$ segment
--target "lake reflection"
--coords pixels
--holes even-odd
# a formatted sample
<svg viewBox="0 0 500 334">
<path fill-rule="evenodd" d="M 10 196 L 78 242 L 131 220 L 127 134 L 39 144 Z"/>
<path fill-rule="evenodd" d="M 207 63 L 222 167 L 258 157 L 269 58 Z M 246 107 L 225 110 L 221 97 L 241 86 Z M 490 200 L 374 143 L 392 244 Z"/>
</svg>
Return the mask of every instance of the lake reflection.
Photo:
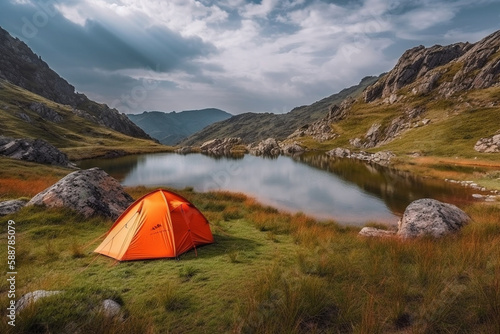
<svg viewBox="0 0 500 334">
<path fill-rule="evenodd" d="M 320 219 L 333 219 L 341 223 L 359 225 L 372 221 L 395 224 L 404 207 L 419 193 L 418 189 L 411 189 L 415 182 L 408 182 L 408 177 L 396 177 L 388 170 L 349 160 L 333 160 L 323 155 L 309 156 L 294 159 L 282 156 L 272 159 L 246 155 L 240 159 L 222 158 L 215 159 L 201 154 L 182 155 L 165 153 L 130 156 L 109 160 L 88 160 L 80 163 L 80 168 L 100 167 L 119 180 L 126 186 L 163 186 L 176 188 L 193 187 L 196 191 L 226 190 L 248 194 L 263 203 L 293 212 L 302 212 Z M 416 187 L 421 188 L 423 183 L 421 181 Z"/>
</svg>

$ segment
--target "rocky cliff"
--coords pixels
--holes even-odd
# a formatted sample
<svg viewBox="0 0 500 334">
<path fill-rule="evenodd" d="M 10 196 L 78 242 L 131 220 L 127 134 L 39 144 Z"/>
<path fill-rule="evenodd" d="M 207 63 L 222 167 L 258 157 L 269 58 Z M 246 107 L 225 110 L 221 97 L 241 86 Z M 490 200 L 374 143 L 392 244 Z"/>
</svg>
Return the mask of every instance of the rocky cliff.
<svg viewBox="0 0 500 334">
<path fill-rule="evenodd" d="M 85 95 L 76 93 L 75 88 L 62 78 L 55 72 L 21 40 L 14 38 L 4 29 L 0 28 L 0 78 L 8 81 L 20 87 L 58 103 L 71 106 L 76 109 L 81 111 L 81 113 L 90 115 L 88 119 L 92 118 L 97 124 L 102 125 L 127 135 L 139 138 L 151 139 L 146 133 L 127 118 L 124 114 L 120 114 L 116 109 L 111 109 L 106 105 L 97 103 L 88 99 Z"/>
<path fill-rule="evenodd" d="M 412 94 L 427 94 L 433 90 L 437 90 L 442 96 L 447 97 L 458 92 L 475 89 L 481 89 L 499 85 L 500 63 L 500 31 L 498 31 L 474 44 L 466 43 L 459 43 L 447 46 L 438 45 L 428 48 L 421 46 L 410 49 L 403 54 L 396 65 L 387 75 L 365 90 L 364 95 L 365 102 L 371 102 L 380 98 L 394 101 L 398 97 L 392 96 L 404 87 L 414 84 L 411 90 Z"/>
</svg>

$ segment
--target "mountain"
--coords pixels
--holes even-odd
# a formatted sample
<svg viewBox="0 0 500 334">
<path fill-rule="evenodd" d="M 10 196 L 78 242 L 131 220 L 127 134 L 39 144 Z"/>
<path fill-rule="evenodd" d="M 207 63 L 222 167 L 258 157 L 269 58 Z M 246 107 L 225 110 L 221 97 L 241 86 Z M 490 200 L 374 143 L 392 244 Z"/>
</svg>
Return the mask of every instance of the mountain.
<svg viewBox="0 0 500 334">
<path fill-rule="evenodd" d="M 151 139 L 145 132 L 128 119 L 125 115 L 120 113 L 115 109 L 111 109 L 106 105 L 97 103 L 89 99 L 83 94 L 76 93 L 75 88 L 62 78 L 55 72 L 23 42 L 16 38 L 14 38 L 6 31 L 0 27 L 0 78 L 49 100 L 64 105 L 68 105 L 72 108 L 82 117 L 98 125 L 102 125 L 127 135 L 134 137 L 146 139 Z"/>
<path fill-rule="evenodd" d="M 331 149 L 337 147 L 352 149 L 367 149 L 374 148 L 391 150 L 400 155 L 420 156 L 424 155 L 473 158 L 480 156 L 485 159 L 496 159 L 492 155 L 479 152 L 473 148 L 479 140 L 487 141 L 500 131 L 500 30 L 475 43 L 458 43 L 446 46 L 437 45 L 430 47 L 419 46 L 406 51 L 401 57 L 393 69 L 365 89 L 362 95 L 355 99 L 346 100 L 339 106 L 324 111 L 324 118 L 296 131 L 288 140 L 298 141 L 310 148 Z M 325 128 L 328 132 L 328 140 L 317 140 L 319 135 L 324 135 Z"/>
<path fill-rule="evenodd" d="M 268 138 L 273 137 L 281 140 L 293 133 L 296 128 L 318 120 L 325 116 L 325 111 L 331 106 L 339 103 L 349 96 L 353 97 L 357 96 L 369 85 L 376 81 L 378 77 L 365 77 L 359 84 L 343 90 L 338 93 L 325 98 L 310 105 L 297 107 L 285 114 L 261 113 L 246 113 L 234 116 L 224 121 L 212 124 L 201 131 L 183 140 L 180 144 L 184 146 L 199 145 L 204 142 L 211 139 L 229 137 L 239 137 L 247 144 Z"/>
<path fill-rule="evenodd" d="M 175 145 L 187 137 L 214 123 L 228 119 L 233 115 L 219 109 L 211 108 L 206 109 L 167 113 L 158 111 L 143 112 L 142 114 L 128 114 L 127 116 L 137 125 L 152 137 L 158 139 L 162 144 L 169 145 Z"/>
</svg>

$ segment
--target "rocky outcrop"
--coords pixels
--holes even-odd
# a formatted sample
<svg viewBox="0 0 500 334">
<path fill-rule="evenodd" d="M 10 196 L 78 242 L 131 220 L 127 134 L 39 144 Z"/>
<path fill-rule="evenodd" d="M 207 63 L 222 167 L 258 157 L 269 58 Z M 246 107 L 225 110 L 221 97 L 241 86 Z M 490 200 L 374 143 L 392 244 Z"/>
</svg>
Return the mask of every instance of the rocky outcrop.
<svg viewBox="0 0 500 334">
<path fill-rule="evenodd" d="M 39 163 L 69 167 L 75 167 L 75 165 L 71 163 L 65 154 L 47 142 L 41 139 L 16 139 L 0 136 L 0 155 L 6 156 L 12 158 L 27 161 Z"/>
<path fill-rule="evenodd" d="M 254 155 L 261 156 L 259 155 L 268 156 L 276 156 L 280 154 L 281 150 L 279 145 L 275 138 L 269 138 L 257 143 L 252 144 L 247 147 L 247 148 L 250 153 Z"/>
<path fill-rule="evenodd" d="M 42 118 L 51 122 L 58 123 L 62 122 L 64 119 L 61 115 L 51 108 L 42 103 L 34 102 L 29 105 L 29 109 L 35 112 L 41 116 Z"/>
<path fill-rule="evenodd" d="M 35 291 L 26 293 L 15 303 L 16 312 L 20 312 L 31 304 L 34 303 L 40 299 L 48 297 L 62 293 L 62 291 L 51 291 L 41 290 L 37 290 Z"/>
<path fill-rule="evenodd" d="M 390 142 L 407 130 L 411 128 L 415 128 L 427 125 L 431 122 L 430 119 L 420 117 L 425 112 L 425 108 L 406 108 L 402 113 L 402 114 L 393 119 L 389 125 L 384 127 L 378 123 L 374 123 L 367 131 L 363 139 L 357 138 L 350 139 L 350 144 L 357 148 L 370 148 L 379 146 Z"/>
<path fill-rule="evenodd" d="M 310 124 L 307 124 L 298 129 L 287 138 L 290 139 L 294 139 L 306 136 L 309 136 L 319 142 L 323 142 L 325 141 L 334 139 L 338 137 L 338 134 L 334 133 L 330 125 L 331 123 L 339 121 L 347 117 L 350 108 L 355 101 L 352 97 L 349 96 L 338 105 L 334 104 L 329 107 L 327 116 L 320 120 Z"/>
<path fill-rule="evenodd" d="M 471 45 L 467 43 L 459 43 L 447 46 L 441 46 L 437 45 L 429 48 L 423 46 L 419 46 L 406 51 L 400 58 L 395 67 L 385 76 L 376 83 L 366 89 L 364 93 L 364 98 L 365 102 L 370 102 L 380 98 L 387 98 L 396 93 L 400 89 L 408 85 L 425 76 L 431 70 L 440 66 L 447 64 L 451 61 L 457 59 L 470 49 Z M 436 78 L 432 78 L 432 82 L 437 82 Z"/>
<path fill-rule="evenodd" d="M 407 207 L 402 218 L 399 222 L 397 235 L 402 238 L 412 238 L 422 236 L 440 237 L 458 231 L 469 222 L 470 217 L 456 206 L 431 199 L 421 199 L 413 202 Z"/>
<path fill-rule="evenodd" d="M 497 134 L 492 137 L 486 138 L 482 138 L 477 141 L 474 147 L 475 150 L 482 153 L 499 153 L 500 151 L 500 134 Z"/>
<path fill-rule="evenodd" d="M 364 93 L 364 102 L 371 102 L 377 99 L 383 99 L 387 103 L 392 103 L 398 99 L 399 89 L 410 85 L 412 94 L 426 94 L 435 89 L 442 97 L 448 97 L 458 92 L 474 89 L 481 89 L 499 85 L 500 67 L 500 57 L 497 53 L 500 49 L 500 31 L 498 31 L 474 44 L 466 43 L 459 43 L 446 46 L 437 45 L 429 48 L 421 46 L 410 49 L 403 54 L 396 65 L 388 74 L 366 89 Z"/>
<path fill-rule="evenodd" d="M 82 170 L 76 171 L 66 176 L 55 184 L 36 195 L 29 201 L 27 205 L 39 205 L 49 207 L 65 207 L 76 211 L 87 217 L 95 215 L 101 215 L 115 220 L 133 201 L 132 197 L 124 191 L 118 181 L 99 168 L 92 168 L 87 170 Z"/>
<path fill-rule="evenodd" d="M 0 28 L 0 78 L 8 81 L 13 84 L 58 103 L 84 110 L 94 116 L 96 123 L 133 137 L 151 139 L 145 132 L 128 119 L 127 115 L 119 113 L 116 109 L 111 109 L 106 105 L 96 103 L 90 100 L 83 94 L 76 93 L 75 88 L 55 72 L 21 40 L 14 38 L 6 31 Z M 61 116 L 55 111 L 39 103 L 33 103 L 29 107 L 43 118 L 55 122 L 63 121 Z"/>
<path fill-rule="evenodd" d="M 378 164 L 386 166 L 390 164 L 392 158 L 396 155 L 389 151 L 381 151 L 374 153 L 370 153 L 362 151 L 356 152 L 352 152 L 348 149 L 344 148 L 335 148 L 325 153 L 330 157 L 355 159 Z"/>
<path fill-rule="evenodd" d="M 3 216 L 15 213 L 25 206 L 28 201 L 26 200 L 10 200 L 8 201 L 0 202 L 0 216 Z"/>
<path fill-rule="evenodd" d="M 297 142 L 293 142 L 291 143 L 283 143 L 279 146 L 281 146 L 280 150 L 282 154 L 292 156 L 299 155 L 305 152 L 306 151 L 304 147 L 302 146 Z"/>
<path fill-rule="evenodd" d="M 200 148 L 201 153 L 220 156 L 221 155 L 229 155 L 234 146 L 243 144 L 241 138 L 226 138 L 222 139 L 215 139 L 207 141 L 202 144 Z"/>
</svg>

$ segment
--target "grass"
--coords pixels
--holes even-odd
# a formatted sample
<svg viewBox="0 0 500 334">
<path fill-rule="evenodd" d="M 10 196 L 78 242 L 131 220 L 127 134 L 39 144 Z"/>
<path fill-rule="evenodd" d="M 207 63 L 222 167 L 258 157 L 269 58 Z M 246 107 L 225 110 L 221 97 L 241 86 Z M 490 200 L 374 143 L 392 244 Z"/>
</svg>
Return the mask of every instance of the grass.
<svg viewBox="0 0 500 334">
<path fill-rule="evenodd" d="M 192 251 L 181 256 L 180 260 L 171 259 L 117 263 L 107 257 L 94 255 L 91 250 L 98 245 L 96 239 L 108 230 L 113 222 L 99 217 L 86 219 L 69 210 L 33 208 L 26 208 L 14 215 L 2 218 L 16 221 L 17 271 L 17 297 L 27 292 L 41 289 L 66 291 L 38 302 L 18 315 L 16 328 L 26 332 L 186 333 L 220 332 L 225 333 L 384 333 L 388 332 L 457 333 L 492 333 L 500 331 L 500 206 L 475 205 L 465 209 L 474 221 L 459 233 L 439 240 L 423 239 L 409 241 L 364 239 L 357 236 L 358 228 L 340 226 L 332 222 L 320 223 L 302 214 L 287 214 L 242 195 L 224 192 L 196 193 L 191 189 L 175 190 L 192 201 L 210 220 L 216 243 L 199 248 L 197 258 Z M 104 317 L 99 306 L 106 297 L 123 304 L 124 322 Z M 152 190 L 142 187 L 126 189 L 136 198 Z M 1 300 L 7 303 L 7 281 L 0 282 Z M 0 332 L 15 333 L 6 323 L 1 322 Z M 0 242 L 5 248 L 6 234 L 4 230 Z"/>
</svg>

